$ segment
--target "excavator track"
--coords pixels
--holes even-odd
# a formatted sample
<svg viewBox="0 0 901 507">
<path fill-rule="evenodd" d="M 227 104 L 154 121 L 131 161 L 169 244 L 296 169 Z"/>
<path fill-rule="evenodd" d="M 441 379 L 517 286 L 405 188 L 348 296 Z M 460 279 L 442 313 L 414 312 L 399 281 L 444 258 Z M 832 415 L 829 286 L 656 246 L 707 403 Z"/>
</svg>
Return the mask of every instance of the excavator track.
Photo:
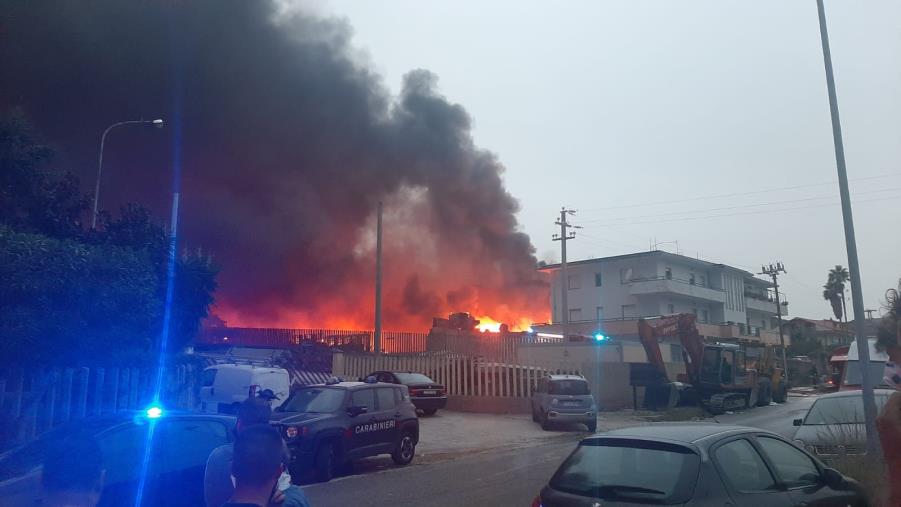
<svg viewBox="0 0 901 507">
<path fill-rule="evenodd" d="M 728 411 L 744 408 L 746 404 L 746 399 L 744 394 L 740 393 L 719 393 L 711 396 L 708 401 L 708 410 L 714 415 L 722 414 Z"/>
</svg>

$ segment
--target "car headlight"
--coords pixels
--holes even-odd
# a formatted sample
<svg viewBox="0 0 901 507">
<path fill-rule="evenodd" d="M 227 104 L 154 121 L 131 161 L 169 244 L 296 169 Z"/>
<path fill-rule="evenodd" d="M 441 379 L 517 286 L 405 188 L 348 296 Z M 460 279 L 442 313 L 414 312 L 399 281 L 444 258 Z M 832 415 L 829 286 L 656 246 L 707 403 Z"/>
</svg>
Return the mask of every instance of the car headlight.
<svg viewBox="0 0 901 507">
<path fill-rule="evenodd" d="M 285 433 L 287 438 L 293 438 L 297 437 L 298 433 L 298 428 L 294 426 L 288 426 Z"/>
<path fill-rule="evenodd" d="M 554 406 L 558 405 L 559 401 L 559 399 L 555 398 L 553 398 L 551 402 L 551 405 Z"/>
</svg>

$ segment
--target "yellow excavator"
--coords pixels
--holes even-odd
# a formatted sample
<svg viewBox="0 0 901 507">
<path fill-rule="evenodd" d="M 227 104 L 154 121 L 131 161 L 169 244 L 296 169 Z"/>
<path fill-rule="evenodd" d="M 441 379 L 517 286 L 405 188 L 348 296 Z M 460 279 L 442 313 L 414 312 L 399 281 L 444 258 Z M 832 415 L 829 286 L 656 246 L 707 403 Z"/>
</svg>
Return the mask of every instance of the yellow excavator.
<svg viewBox="0 0 901 507">
<path fill-rule="evenodd" d="M 649 361 L 659 370 L 661 382 L 646 387 L 645 398 L 654 400 L 653 405 L 671 407 L 678 404 L 685 405 L 698 402 L 713 414 L 720 414 L 726 411 L 741 408 L 751 408 L 760 404 L 769 404 L 771 398 L 778 400 L 777 396 L 783 396 L 784 386 L 781 369 L 775 368 L 775 354 L 763 351 L 762 358 L 751 362 L 753 366 L 763 365 L 762 371 L 749 367 L 745 349 L 735 344 L 705 343 L 696 326 L 695 314 L 679 314 L 650 320 L 638 319 L 639 336 Z M 659 344 L 663 338 L 677 337 L 682 345 L 685 357 L 686 373 L 679 375 L 675 382 L 669 380 L 662 357 Z"/>
</svg>

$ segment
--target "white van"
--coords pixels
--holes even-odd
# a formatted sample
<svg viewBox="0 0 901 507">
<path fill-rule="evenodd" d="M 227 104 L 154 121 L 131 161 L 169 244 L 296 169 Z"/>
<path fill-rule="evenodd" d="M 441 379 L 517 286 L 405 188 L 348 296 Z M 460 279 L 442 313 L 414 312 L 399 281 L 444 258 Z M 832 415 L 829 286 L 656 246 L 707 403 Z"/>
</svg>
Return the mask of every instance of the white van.
<svg viewBox="0 0 901 507">
<path fill-rule="evenodd" d="M 252 393 L 258 393 L 269 388 L 278 398 L 272 402 L 273 408 L 277 407 L 287 399 L 290 387 L 289 372 L 283 368 L 259 366 L 244 364 L 218 364 L 204 369 L 202 376 L 202 385 L 200 391 L 201 411 L 207 413 L 217 413 L 236 414 L 237 406 Z"/>
<path fill-rule="evenodd" d="M 847 356 L 847 361 L 844 368 L 840 386 L 840 390 L 848 390 L 861 389 L 862 375 L 861 373 L 859 353 L 857 346 L 857 341 L 855 338 L 850 344 Z M 868 370 L 871 381 L 875 387 L 892 387 L 885 385 L 883 378 L 885 364 L 889 359 L 888 355 L 883 351 L 877 351 L 876 346 L 877 339 L 873 338 L 868 338 L 870 363 Z"/>
</svg>

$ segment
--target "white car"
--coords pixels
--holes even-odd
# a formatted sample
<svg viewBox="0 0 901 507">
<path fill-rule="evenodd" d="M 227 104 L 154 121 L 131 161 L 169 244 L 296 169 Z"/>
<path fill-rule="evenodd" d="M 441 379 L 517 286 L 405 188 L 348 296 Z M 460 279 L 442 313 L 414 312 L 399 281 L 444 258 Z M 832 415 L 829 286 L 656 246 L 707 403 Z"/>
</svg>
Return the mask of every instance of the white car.
<svg viewBox="0 0 901 507">
<path fill-rule="evenodd" d="M 290 391 L 290 380 L 288 371 L 282 368 L 240 364 L 219 364 L 206 368 L 203 372 L 200 392 L 201 410 L 206 413 L 214 413 L 235 414 L 240 403 L 252 395 L 258 394 L 265 390 L 271 390 L 276 398 L 271 402 L 274 409 L 287 399 Z"/>
<path fill-rule="evenodd" d="M 795 443 L 825 461 L 843 455 L 866 454 L 866 433 L 864 419 L 862 391 L 857 390 L 842 391 L 825 395 L 816 400 L 803 418 L 793 420 L 794 425 L 799 427 L 794 437 Z M 894 391 L 885 389 L 875 389 L 876 411 L 880 411 Z"/>
</svg>

